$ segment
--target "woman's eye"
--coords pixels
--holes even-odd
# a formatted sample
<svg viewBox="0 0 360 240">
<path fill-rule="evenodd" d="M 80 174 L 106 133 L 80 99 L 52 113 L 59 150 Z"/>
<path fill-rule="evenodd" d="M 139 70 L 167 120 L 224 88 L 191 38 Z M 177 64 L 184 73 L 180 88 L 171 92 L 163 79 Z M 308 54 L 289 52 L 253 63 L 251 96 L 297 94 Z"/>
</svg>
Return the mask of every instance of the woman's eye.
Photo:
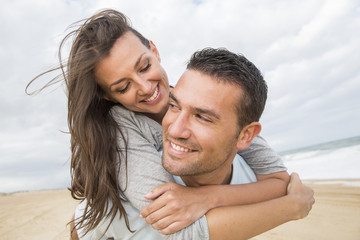
<svg viewBox="0 0 360 240">
<path fill-rule="evenodd" d="M 147 60 L 147 64 L 142 70 L 141 68 L 140 72 L 146 72 L 151 66 L 150 62 L 148 61 Z"/>
<path fill-rule="evenodd" d="M 125 86 L 126 87 L 118 91 L 122 94 L 124 93 L 128 90 L 130 83 L 126 83 L 128 84 Z"/>
</svg>

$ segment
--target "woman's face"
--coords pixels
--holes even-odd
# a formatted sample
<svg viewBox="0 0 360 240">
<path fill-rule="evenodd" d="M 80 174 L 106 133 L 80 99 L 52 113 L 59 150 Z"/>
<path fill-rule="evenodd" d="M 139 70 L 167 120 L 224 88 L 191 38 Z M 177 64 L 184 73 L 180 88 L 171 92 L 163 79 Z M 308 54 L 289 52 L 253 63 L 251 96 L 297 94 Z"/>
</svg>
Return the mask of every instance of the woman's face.
<svg viewBox="0 0 360 240">
<path fill-rule="evenodd" d="M 150 50 L 140 42 L 138 37 L 131 32 L 127 32 L 116 41 L 110 52 L 110 55 L 99 62 L 94 71 L 96 80 L 105 93 L 104 98 L 111 101 L 121 104 L 128 109 L 133 111 L 145 113 L 155 116 L 159 114 L 162 116 L 167 109 L 169 96 L 169 85 L 167 76 L 165 71 L 160 64 L 160 56 L 155 46 L 152 42 Z"/>
</svg>

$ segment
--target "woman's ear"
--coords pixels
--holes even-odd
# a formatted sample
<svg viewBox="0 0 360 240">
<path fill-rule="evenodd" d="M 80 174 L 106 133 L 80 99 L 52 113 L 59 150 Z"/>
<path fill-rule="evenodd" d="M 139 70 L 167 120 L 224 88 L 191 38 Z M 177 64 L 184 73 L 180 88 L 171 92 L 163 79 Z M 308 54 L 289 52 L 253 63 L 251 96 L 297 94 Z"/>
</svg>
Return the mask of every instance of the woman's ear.
<svg viewBox="0 0 360 240">
<path fill-rule="evenodd" d="M 150 40 L 149 42 L 150 44 L 150 48 L 153 53 L 154 53 L 160 63 L 161 61 L 161 60 L 159 52 L 155 44 Z"/>
<path fill-rule="evenodd" d="M 236 146 L 238 150 L 243 150 L 249 147 L 252 141 L 261 131 L 261 124 L 258 122 L 253 122 L 243 127 L 243 128 L 239 135 L 238 140 Z"/>
<path fill-rule="evenodd" d="M 108 100 L 106 101 L 114 102 L 105 92 L 103 95 L 103 99 Z"/>
</svg>

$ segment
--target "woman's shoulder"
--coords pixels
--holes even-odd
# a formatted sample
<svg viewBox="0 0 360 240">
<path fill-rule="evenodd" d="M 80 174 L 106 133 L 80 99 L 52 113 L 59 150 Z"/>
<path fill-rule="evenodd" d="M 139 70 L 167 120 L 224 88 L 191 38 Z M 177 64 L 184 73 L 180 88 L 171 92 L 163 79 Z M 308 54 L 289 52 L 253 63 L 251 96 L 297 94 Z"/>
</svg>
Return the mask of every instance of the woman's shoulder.
<svg viewBox="0 0 360 240">
<path fill-rule="evenodd" d="M 115 105 L 111 110 L 114 119 L 120 123 L 123 122 L 131 122 L 135 124 L 144 124 L 148 125 L 161 129 L 161 125 L 155 121 L 141 113 L 131 111 L 120 105 Z"/>
<path fill-rule="evenodd" d="M 141 113 L 134 112 L 127 109 L 120 105 L 115 105 L 117 106 L 112 107 L 111 112 L 114 118 L 117 122 L 121 129 L 122 128 L 129 129 L 142 135 L 146 138 L 154 138 L 158 140 L 162 138 L 162 128 L 160 124 L 146 116 Z"/>
</svg>

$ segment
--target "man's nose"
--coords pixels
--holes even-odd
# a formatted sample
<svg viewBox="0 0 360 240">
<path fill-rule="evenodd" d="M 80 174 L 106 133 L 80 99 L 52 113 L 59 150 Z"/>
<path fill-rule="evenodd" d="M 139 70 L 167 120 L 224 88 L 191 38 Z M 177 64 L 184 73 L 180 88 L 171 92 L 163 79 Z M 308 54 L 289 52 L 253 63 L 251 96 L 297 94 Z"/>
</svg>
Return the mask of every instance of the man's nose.
<svg viewBox="0 0 360 240">
<path fill-rule="evenodd" d="M 186 139 L 190 138 L 191 134 L 190 128 L 190 124 L 189 117 L 185 114 L 187 113 L 181 113 L 173 118 L 168 128 L 168 132 L 171 137 L 176 138 Z"/>
</svg>

